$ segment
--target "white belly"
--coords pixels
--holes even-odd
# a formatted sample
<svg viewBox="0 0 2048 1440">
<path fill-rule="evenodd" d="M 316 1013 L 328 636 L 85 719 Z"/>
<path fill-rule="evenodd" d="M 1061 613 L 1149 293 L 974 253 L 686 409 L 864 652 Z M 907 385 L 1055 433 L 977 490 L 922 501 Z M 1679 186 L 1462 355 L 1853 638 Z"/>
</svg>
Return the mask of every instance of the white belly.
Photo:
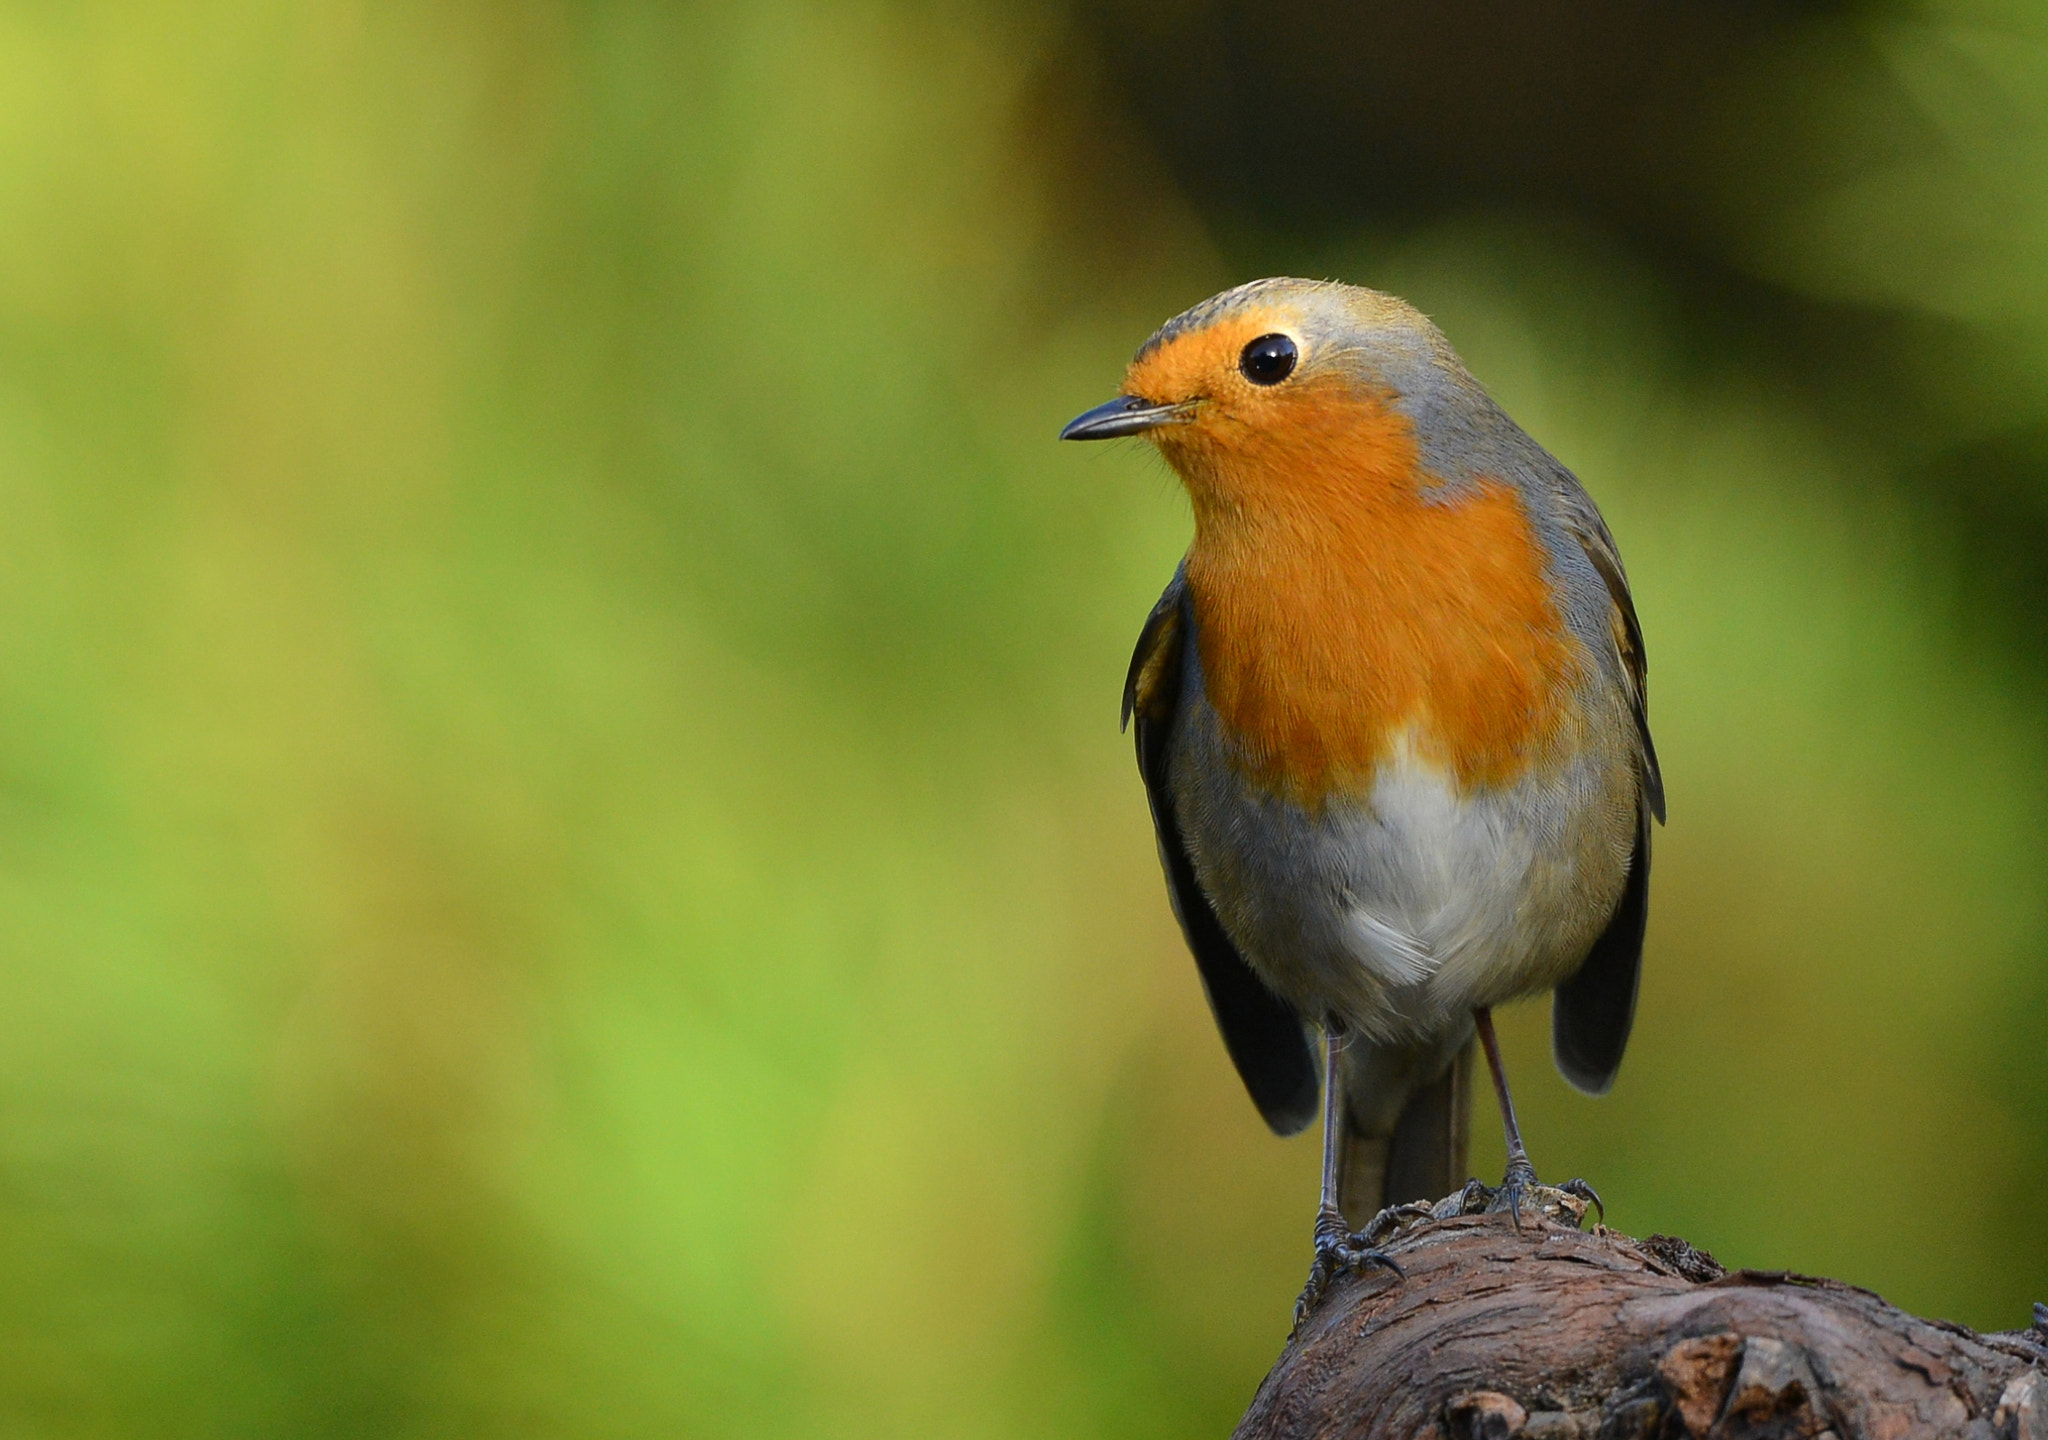
<svg viewBox="0 0 2048 1440">
<path fill-rule="evenodd" d="M 1348 867 L 1364 882 L 1344 909 L 1341 939 L 1351 959 L 1391 987 L 1423 983 L 1443 971 L 1501 956 L 1519 947 L 1514 923 L 1534 857 L 1535 837 L 1525 826 L 1506 824 L 1498 806 L 1480 806 L 1460 796 L 1448 773 L 1419 758 L 1405 742 L 1388 761 L 1363 808 L 1335 818 L 1324 844 L 1344 854 L 1371 855 L 1376 864 Z"/>
<path fill-rule="evenodd" d="M 1203 695 L 1184 695 L 1174 746 L 1173 790 L 1182 833 L 1202 886 L 1245 958 L 1265 980 L 1313 1018 L 1332 1012 L 1376 1039 L 1414 1042 L 1463 1026 L 1468 1011 L 1553 987 L 1572 973 L 1608 919 L 1621 891 L 1634 832 L 1633 812 L 1615 760 L 1593 755 L 1506 788 L 1461 792 L 1452 775 L 1404 742 L 1396 744 L 1365 797 L 1331 802 L 1314 815 L 1246 786 Z"/>
</svg>

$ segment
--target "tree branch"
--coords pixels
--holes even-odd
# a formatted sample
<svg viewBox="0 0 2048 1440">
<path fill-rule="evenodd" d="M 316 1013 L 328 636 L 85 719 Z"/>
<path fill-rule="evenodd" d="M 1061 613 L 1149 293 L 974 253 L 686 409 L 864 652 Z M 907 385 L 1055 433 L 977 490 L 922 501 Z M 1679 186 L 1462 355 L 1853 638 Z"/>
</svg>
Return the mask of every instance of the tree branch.
<svg viewBox="0 0 2048 1440">
<path fill-rule="evenodd" d="M 1525 1212 L 1519 1233 L 1505 1214 L 1463 1215 L 1413 1224 L 1386 1246 L 1406 1276 L 1376 1271 L 1339 1280 L 1291 1339 L 1235 1432 L 1235 1440 L 1331 1440 L 1431 1436 L 1540 1440 L 1725 1440 L 1966 1437 L 1970 1440 L 2048 1440 L 2048 1307 L 2037 1306 L 2033 1330 L 1981 1335 L 1954 1324 L 1915 1318 L 1856 1286 L 1789 1273 L 1727 1272 L 1707 1254 L 1667 1236 L 1638 1241 L 1598 1227 L 1589 1233 Z"/>
</svg>

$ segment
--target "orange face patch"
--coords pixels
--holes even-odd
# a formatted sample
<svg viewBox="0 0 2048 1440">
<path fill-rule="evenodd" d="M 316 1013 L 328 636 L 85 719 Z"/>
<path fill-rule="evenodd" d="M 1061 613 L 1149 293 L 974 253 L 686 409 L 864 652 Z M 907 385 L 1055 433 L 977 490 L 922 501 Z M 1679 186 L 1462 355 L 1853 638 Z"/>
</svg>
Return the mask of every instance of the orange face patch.
<svg viewBox="0 0 2048 1440">
<path fill-rule="evenodd" d="M 1364 791 L 1404 729 L 1420 753 L 1444 765 L 1464 788 L 1508 783 L 1554 755 L 1583 660 L 1549 593 L 1540 545 L 1514 488 L 1487 481 L 1456 502 L 1432 501 L 1410 422 L 1347 376 L 1312 372 L 1270 388 L 1232 380 L 1243 344 L 1285 326 L 1281 316 L 1253 314 L 1179 338 L 1133 366 L 1126 392 L 1157 400 L 1204 399 L 1192 422 L 1160 428 L 1152 436 L 1188 486 L 1198 527 L 1186 569 L 1210 700 L 1240 745 L 1249 776 L 1313 808 L 1333 794 Z"/>
<path fill-rule="evenodd" d="M 1296 327 L 1293 317 L 1277 309 L 1259 308 L 1238 314 L 1173 339 L 1135 359 L 1126 374 L 1123 393 L 1165 403 L 1198 398 L 1250 400 L 1261 392 L 1238 371 L 1239 356 L 1250 341 L 1275 332 L 1292 332 Z"/>
</svg>

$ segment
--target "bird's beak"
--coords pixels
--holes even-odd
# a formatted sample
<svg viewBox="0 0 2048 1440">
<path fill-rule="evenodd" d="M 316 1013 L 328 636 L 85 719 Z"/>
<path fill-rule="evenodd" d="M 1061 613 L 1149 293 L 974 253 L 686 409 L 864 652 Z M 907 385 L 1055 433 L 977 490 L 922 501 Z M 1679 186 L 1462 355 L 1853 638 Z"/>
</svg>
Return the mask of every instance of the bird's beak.
<svg viewBox="0 0 2048 1440">
<path fill-rule="evenodd" d="M 1131 396 L 1120 396 L 1115 399 L 1086 411 L 1065 426 L 1058 437 L 1062 440 L 1097 440 L 1123 437 L 1142 433 L 1161 426 L 1186 422 L 1192 418 L 1194 402 L 1162 404 Z"/>
</svg>

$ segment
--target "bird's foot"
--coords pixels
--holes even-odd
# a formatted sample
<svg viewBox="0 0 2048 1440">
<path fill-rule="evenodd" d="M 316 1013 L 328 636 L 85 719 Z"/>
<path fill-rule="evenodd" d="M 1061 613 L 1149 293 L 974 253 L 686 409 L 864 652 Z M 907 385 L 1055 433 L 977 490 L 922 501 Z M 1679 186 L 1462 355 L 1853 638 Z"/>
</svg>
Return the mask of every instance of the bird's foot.
<svg viewBox="0 0 2048 1440">
<path fill-rule="evenodd" d="M 1380 1266 L 1401 1277 L 1404 1273 L 1398 1263 L 1377 1246 L 1380 1240 L 1398 1229 L 1403 1219 L 1420 1218 L 1409 1213 L 1418 1209 L 1426 1216 L 1428 1207 L 1398 1206 L 1381 1211 L 1363 1232 L 1350 1233 L 1340 1213 L 1327 1206 L 1318 1213 L 1314 1236 L 1315 1256 L 1306 1285 L 1295 1307 L 1294 1326 L 1296 1332 L 1321 1301 L 1329 1285 L 1342 1273 L 1362 1271 L 1369 1266 Z"/>
<path fill-rule="evenodd" d="M 1500 1187 L 1489 1187 L 1476 1180 L 1469 1181 L 1463 1190 L 1439 1203 L 1433 1212 L 1438 1219 L 1461 1215 L 1508 1213 L 1519 1231 L 1525 1207 L 1552 1221 L 1578 1228 L 1589 1210 L 1596 1211 L 1604 1224 L 1604 1206 L 1597 1192 L 1584 1179 L 1573 1179 L 1560 1186 L 1543 1185 L 1528 1162 L 1512 1163 Z"/>
<path fill-rule="evenodd" d="M 1489 1209 L 1494 1211 L 1505 1209 L 1510 1215 L 1517 1231 L 1521 1228 L 1521 1215 L 1523 1200 L 1529 1191 L 1541 1187 L 1533 1166 L 1517 1149 L 1507 1168 L 1499 1193 Z"/>
</svg>

